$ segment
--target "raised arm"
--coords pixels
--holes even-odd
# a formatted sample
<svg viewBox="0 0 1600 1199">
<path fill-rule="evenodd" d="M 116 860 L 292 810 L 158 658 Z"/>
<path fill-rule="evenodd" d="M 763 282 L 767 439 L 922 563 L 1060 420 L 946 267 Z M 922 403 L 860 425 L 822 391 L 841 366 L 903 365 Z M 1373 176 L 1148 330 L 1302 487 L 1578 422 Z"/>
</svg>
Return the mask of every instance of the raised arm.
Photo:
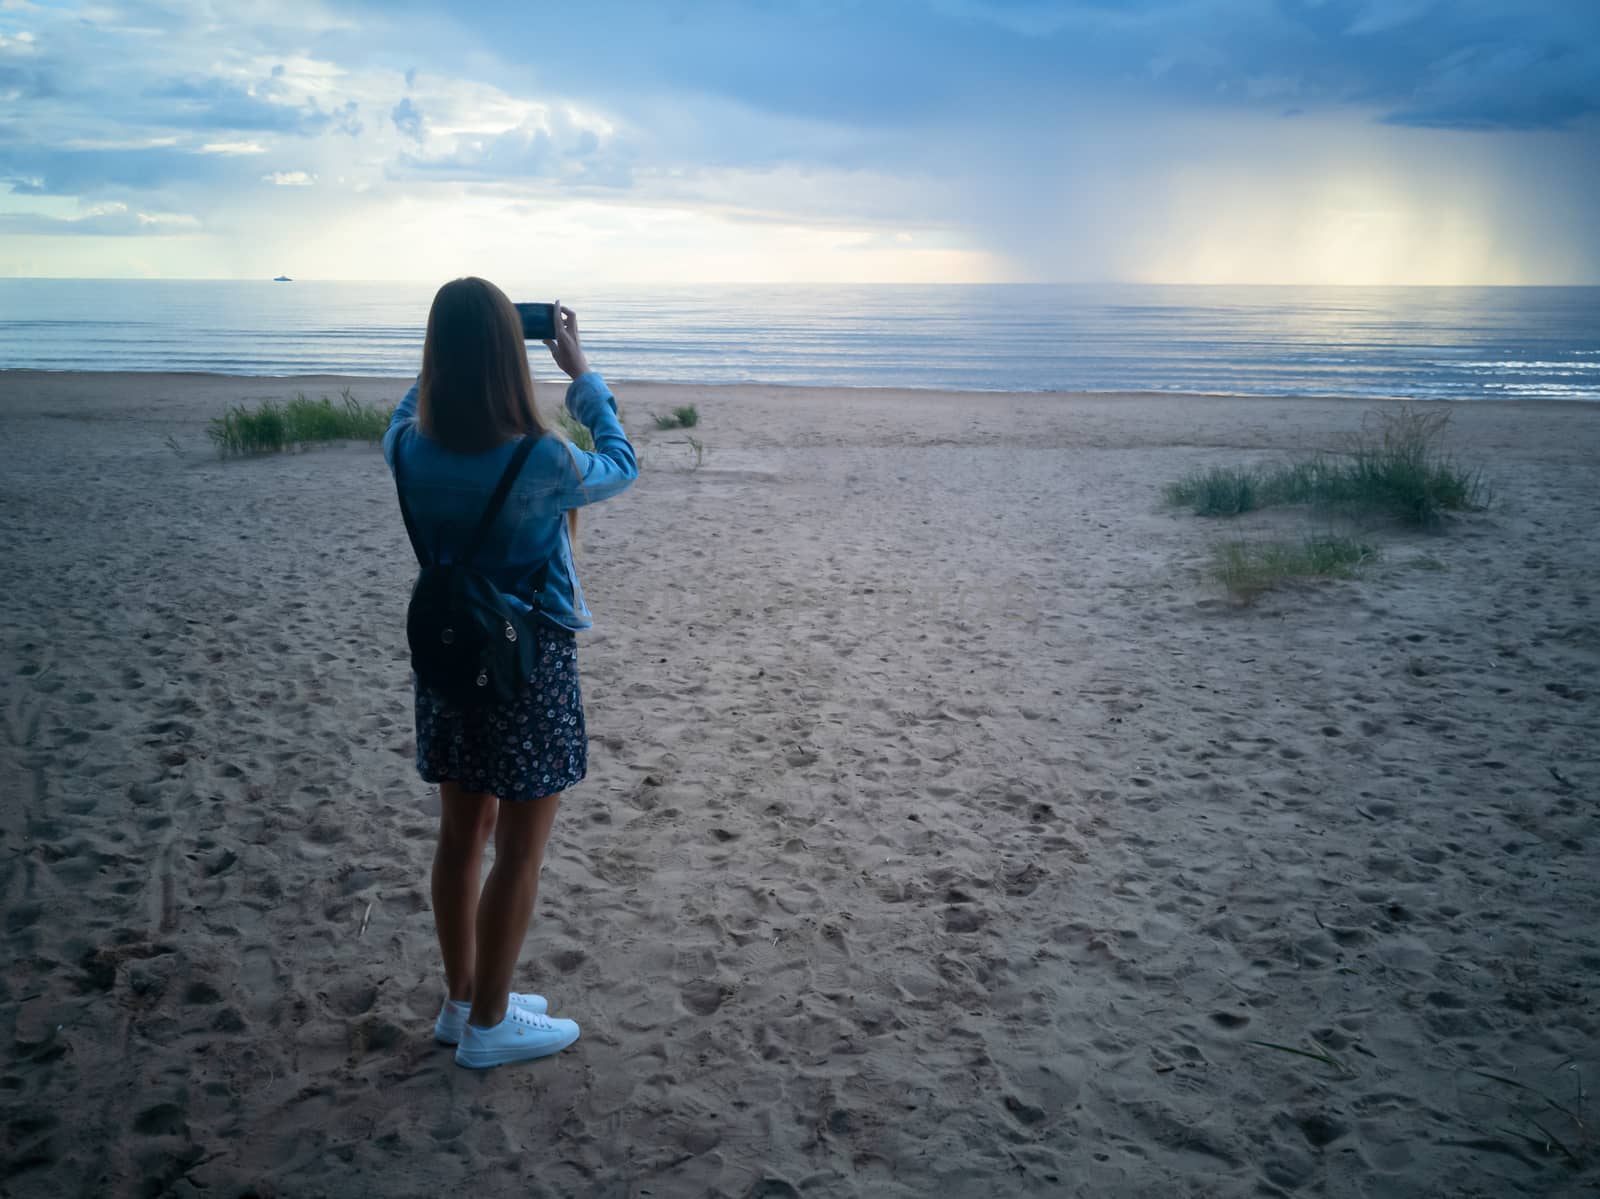
<svg viewBox="0 0 1600 1199">
<path fill-rule="evenodd" d="M 568 454 L 570 469 L 563 470 L 558 503 L 564 510 L 600 501 L 624 491 L 638 476 L 635 453 L 617 417 L 615 401 L 600 375 L 590 369 L 579 338 L 576 314 L 557 303 L 556 337 L 544 342 L 558 365 L 573 379 L 566 393 L 566 406 L 571 415 L 590 430 L 596 449 L 591 453 L 569 445 L 562 448 Z"/>
<path fill-rule="evenodd" d="M 574 508 L 604 500 L 622 492 L 637 479 L 638 470 L 635 453 L 617 417 L 614 399 L 598 372 L 588 371 L 573 380 L 567 391 L 566 404 L 568 411 L 591 432 L 595 447 L 593 453 L 568 445 L 562 448 L 571 463 L 564 472 L 558 502 L 561 509 Z"/>
</svg>

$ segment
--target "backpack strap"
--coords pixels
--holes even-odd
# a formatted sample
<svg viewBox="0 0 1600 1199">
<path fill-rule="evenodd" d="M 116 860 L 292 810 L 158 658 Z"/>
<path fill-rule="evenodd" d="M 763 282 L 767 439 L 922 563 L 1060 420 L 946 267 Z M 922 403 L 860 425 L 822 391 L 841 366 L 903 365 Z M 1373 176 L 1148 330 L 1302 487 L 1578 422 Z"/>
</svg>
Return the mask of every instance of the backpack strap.
<svg viewBox="0 0 1600 1199">
<path fill-rule="evenodd" d="M 519 443 L 499 481 L 459 561 L 460 565 L 469 565 L 476 555 L 504 504 L 536 440 L 534 436 L 525 436 Z"/>
</svg>

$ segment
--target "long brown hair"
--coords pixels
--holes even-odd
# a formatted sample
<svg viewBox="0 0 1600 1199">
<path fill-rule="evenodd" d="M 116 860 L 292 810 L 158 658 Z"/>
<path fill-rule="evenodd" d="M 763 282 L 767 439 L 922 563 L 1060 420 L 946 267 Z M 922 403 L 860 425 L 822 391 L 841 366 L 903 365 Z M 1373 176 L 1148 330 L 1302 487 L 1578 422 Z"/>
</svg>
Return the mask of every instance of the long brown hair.
<svg viewBox="0 0 1600 1199">
<path fill-rule="evenodd" d="M 491 450 L 518 436 L 550 434 L 552 430 L 537 407 L 519 313 L 505 294 L 492 283 L 477 277 L 462 277 L 443 284 L 434 297 L 427 324 L 418 397 L 418 425 L 423 434 L 455 453 L 473 454 Z M 577 512 L 568 510 L 569 536 L 576 538 Z"/>
</svg>

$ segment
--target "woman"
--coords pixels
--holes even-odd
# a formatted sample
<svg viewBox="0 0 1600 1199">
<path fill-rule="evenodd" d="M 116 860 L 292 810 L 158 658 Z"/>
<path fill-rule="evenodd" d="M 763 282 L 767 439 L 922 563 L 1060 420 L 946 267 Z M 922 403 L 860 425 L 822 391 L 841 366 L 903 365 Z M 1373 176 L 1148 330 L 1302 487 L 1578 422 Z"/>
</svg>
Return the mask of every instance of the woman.
<svg viewBox="0 0 1600 1199">
<path fill-rule="evenodd" d="M 413 522 L 419 555 L 453 561 L 523 438 L 537 439 L 472 564 L 507 600 L 530 614 L 535 667 L 523 693 L 508 703 L 465 708 L 417 682 L 415 696 L 418 772 L 440 788 L 441 824 L 432 871 L 432 901 L 448 992 L 434 1029 L 438 1041 L 457 1045 L 456 1063 L 479 1069 L 553 1054 L 578 1038 L 576 1022 L 549 1018 L 542 996 L 510 992 L 510 982 L 537 894 L 538 876 L 562 791 L 585 777 L 587 746 L 573 634 L 592 625 L 571 559 L 578 507 L 617 495 L 637 478 L 637 463 L 606 384 L 587 364 L 574 313 L 558 304 L 555 337 L 543 343 L 572 382 L 566 393 L 566 409 L 593 434 L 595 453 L 579 450 L 553 432 L 536 407 L 519 314 L 502 291 L 482 279 L 465 277 L 446 284 L 437 292 L 429 315 L 421 374 L 394 414 L 383 448 Z M 493 865 L 479 892 L 480 863 L 490 832 L 496 840 Z"/>
</svg>

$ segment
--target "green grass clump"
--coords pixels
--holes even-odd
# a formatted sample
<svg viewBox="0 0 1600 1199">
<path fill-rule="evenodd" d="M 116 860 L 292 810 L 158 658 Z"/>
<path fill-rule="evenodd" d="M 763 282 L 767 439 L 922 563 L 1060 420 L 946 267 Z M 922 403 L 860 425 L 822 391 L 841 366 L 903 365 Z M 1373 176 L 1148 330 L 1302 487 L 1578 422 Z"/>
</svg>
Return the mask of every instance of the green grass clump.
<svg viewBox="0 0 1600 1199">
<path fill-rule="evenodd" d="M 1481 510 L 1486 504 L 1487 492 L 1478 470 L 1465 468 L 1438 448 L 1449 420 L 1449 413 L 1405 409 L 1382 417 L 1377 432 L 1358 436 L 1341 470 L 1336 471 L 1331 501 L 1385 512 L 1415 526 L 1437 525 L 1445 512 Z"/>
<path fill-rule="evenodd" d="M 691 404 L 675 408 L 669 415 L 652 414 L 656 427 L 663 430 L 678 428 L 688 428 L 696 426 L 699 418 L 696 406 Z"/>
<path fill-rule="evenodd" d="M 1309 537 L 1298 543 L 1275 541 L 1231 541 L 1217 547 L 1210 572 L 1236 597 L 1247 601 L 1284 582 L 1353 577 L 1358 568 L 1376 557 L 1376 548 L 1342 535 L 1322 534 Z"/>
<path fill-rule="evenodd" d="M 593 437 L 589 429 L 563 410 L 557 414 L 557 422 L 561 431 L 570 442 L 578 448 L 590 452 L 595 451 Z"/>
<path fill-rule="evenodd" d="M 1166 502 L 1173 506 L 1190 506 L 1197 515 L 1208 516 L 1235 515 L 1251 511 L 1257 506 L 1255 475 L 1250 471 L 1234 468 L 1214 468 L 1210 471 L 1193 474 L 1165 488 Z"/>
<path fill-rule="evenodd" d="M 1263 469 L 1219 468 L 1194 474 L 1166 487 L 1163 493 L 1169 505 L 1190 507 L 1199 516 L 1235 515 L 1264 507 L 1304 504 L 1345 511 L 1352 515 L 1383 515 L 1417 527 L 1435 527 L 1447 512 L 1481 510 L 1487 504 L 1487 490 L 1478 471 L 1462 466 L 1440 448 L 1450 414 L 1406 408 L 1381 414 L 1376 429 L 1369 428 L 1353 438 L 1345 453 L 1318 455 L 1293 464 Z"/>
<path fill-rule="evenodd" d="M 271 452 L 286 449 L 286 425 L 282 409 L 271 400 L 263 402 L 257 412 L 251 412 L 242 405 L 211 421 L 207 433 L 224 456 Z"/>
<path fill-rule="evenodd" d="M 358 402 L 347 386 L 341 393 L 342 404 L 336 406 L 328 396 L 314 402 L 300 392 L 282 406 L 271 400 L 263 401 L 254 412 L 240 405 L 210 422 L 207 433 L 223 457 L 283 451 L 298 446 L 342 440 L 380 440 L 390 422 L 394 409 Z"/>
</svg>

